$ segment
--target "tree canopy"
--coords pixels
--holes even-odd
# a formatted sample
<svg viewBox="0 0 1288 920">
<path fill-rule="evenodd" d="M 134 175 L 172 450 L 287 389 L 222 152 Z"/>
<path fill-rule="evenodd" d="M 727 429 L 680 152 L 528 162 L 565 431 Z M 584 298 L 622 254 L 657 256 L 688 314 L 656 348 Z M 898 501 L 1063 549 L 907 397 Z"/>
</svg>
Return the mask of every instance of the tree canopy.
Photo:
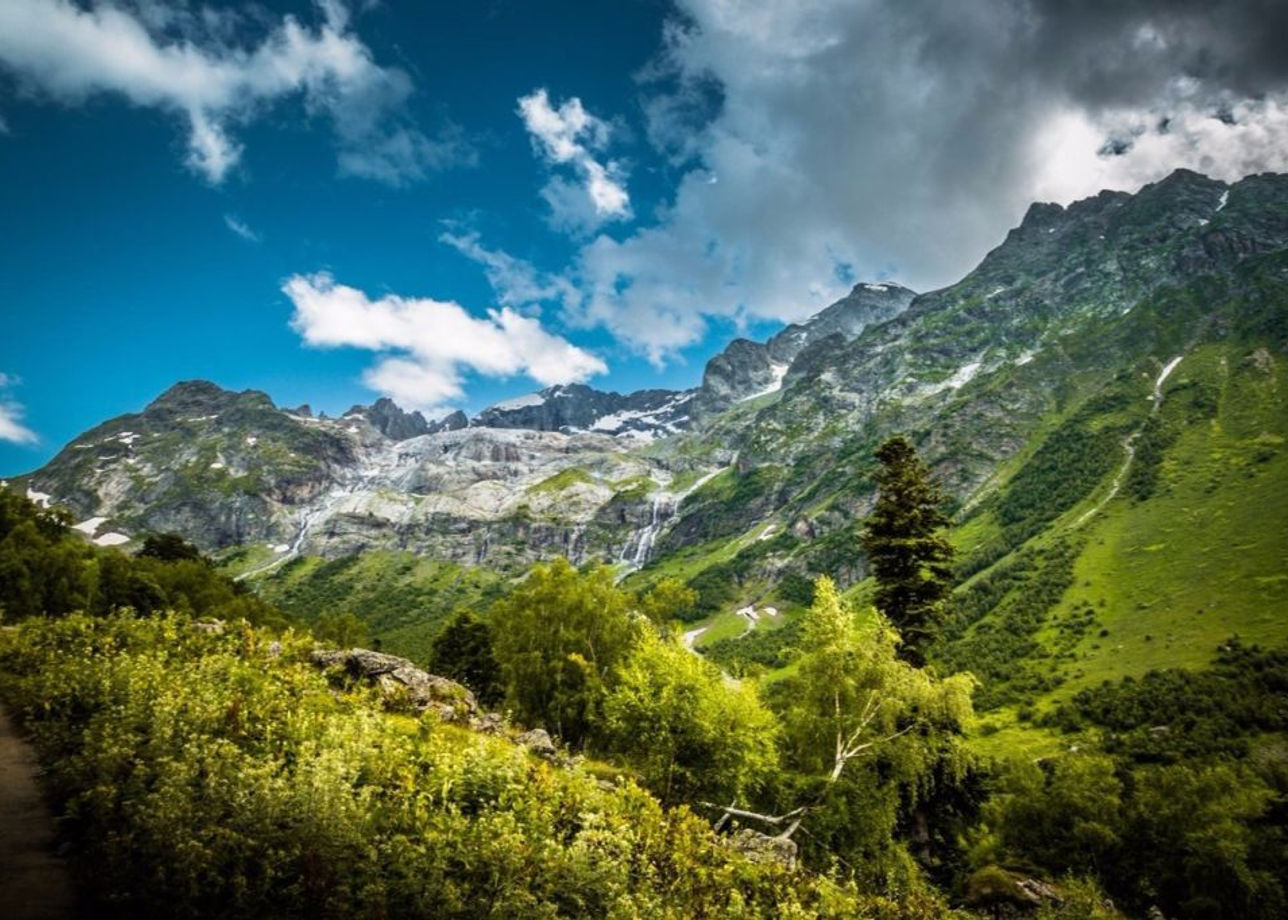
<svg viewBox="0 0 1288 920">
<path fill-rule="evenodd" d="M 874 453 L 881 465 L 875 475 L 879 491 L 875 507 L 859 540 L 868 557 L 877 584 L 875 604 L 899 631 L 902 639 L 899 656 L 917 666 L 925 664 L 925 649 L 936 636 L 944 615 L 944 603 L 951 586 L 951 568 L 954 549 L 941 532 L 950 522 L 942 510 L 946 497 L 907 438 L 895 435 L 884 442 Z"/>
</svg>

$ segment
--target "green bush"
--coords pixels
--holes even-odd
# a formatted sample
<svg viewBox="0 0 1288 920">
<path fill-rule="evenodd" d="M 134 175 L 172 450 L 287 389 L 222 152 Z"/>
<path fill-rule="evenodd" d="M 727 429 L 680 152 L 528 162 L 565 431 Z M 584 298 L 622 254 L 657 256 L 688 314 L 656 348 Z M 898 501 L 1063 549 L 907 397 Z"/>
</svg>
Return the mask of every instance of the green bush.
<svg viewBox="0 0 1288 920">
<path fill-rule="evenodd" d="M 682 808 L 667 812 L 646 792 L 628 783 L 608 790 L 580 769 L 555 768 L 509 742 L 441 724 L 433 715 L 418 720 L 386 714 L 367 691 L 337 694 L 305 657 L 311 643 L 289 633 L 276 638 L 244 624 L 215 635 L 198 630 L 183 616 L 93 618 L 74 614 L 62 620 L 34 620 L 0 640 L 0 687 L 36 742 L 70 843 L 101 915 L 144 917 L 797 917 L 912 916 L 912 910 L 863 897 L 826 879 L 751 861 L 718 844 L 708 825 Z"/>
</svg>

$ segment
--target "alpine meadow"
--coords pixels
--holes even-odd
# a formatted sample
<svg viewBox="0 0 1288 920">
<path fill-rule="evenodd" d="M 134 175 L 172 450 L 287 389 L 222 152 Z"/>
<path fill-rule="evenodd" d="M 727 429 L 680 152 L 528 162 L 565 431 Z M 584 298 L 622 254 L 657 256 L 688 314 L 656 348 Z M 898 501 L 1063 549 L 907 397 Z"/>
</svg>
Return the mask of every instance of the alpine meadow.
<svg viewBox="0 0 1288 920">
<path fill-rule="evenodd" d="M 657 0 L 460 4 L 0 0 L 0 304 L 0 917 L 27 918 L 867 918 L 873 920 L 1275 920 L 1288 914 L 1288 67 L 1285 11 L 1257 0 L 1120 4 Z"/>
</svg>

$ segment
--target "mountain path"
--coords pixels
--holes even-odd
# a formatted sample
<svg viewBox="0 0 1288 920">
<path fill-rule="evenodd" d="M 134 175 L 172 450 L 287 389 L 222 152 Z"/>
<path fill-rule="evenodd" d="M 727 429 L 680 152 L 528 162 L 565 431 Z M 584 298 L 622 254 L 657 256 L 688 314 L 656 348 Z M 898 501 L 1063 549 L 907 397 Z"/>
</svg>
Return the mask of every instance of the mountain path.
<svg viewBox="0 0 1288 920">
<path fill-rule="evenodd" d="M 0 706 L 0 914 L 7 920 L 67 920 L 76 916 L 74 891 L 68 866 L 54 853 L 55 831 L 53 819 L 45 805 L 37 780 L 39 768 L 34 750 L 21 736 L 9 715 Z"/>
</svg>

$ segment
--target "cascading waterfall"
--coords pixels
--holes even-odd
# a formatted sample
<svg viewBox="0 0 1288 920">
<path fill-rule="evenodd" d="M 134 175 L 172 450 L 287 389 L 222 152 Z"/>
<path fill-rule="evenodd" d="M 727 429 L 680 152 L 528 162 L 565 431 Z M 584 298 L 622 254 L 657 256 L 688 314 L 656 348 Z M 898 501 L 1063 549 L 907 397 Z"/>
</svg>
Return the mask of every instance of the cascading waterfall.
<svg viewBox="0 0 1288 920">
<path fill-rule="evenodd" d="M 634 568 L 639 568 L 647 562 L 664 521 L 670 517 L 673 510 L 673 497 L 664 493 L 659 493 L 653 498 L 649 523 L 639 531 L 637 539 L 627 541 L 622 550 L 621 560 Z"/>
<path fill-rule="evenodd" d="M 641 566 L 646 563 L 660 527 L 661 513 L 663 498 L 660 494 L 654 497 L 649 525 L 644 529 L 636 546 L 634 557 L 632 561 L 634 565 Z"/>
</svg>

